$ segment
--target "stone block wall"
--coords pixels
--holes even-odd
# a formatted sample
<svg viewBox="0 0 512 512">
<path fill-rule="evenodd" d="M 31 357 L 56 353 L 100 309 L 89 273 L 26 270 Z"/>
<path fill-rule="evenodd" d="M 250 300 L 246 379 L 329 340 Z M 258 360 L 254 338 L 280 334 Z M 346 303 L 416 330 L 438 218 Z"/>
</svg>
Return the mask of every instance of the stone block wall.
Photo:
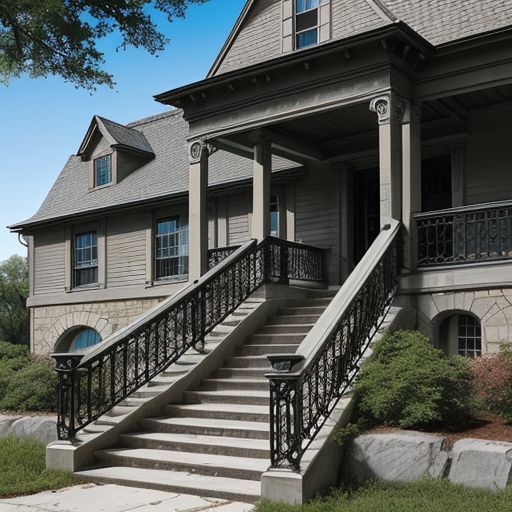
<svg viewBox="0 0 512 512">
<path fill-rule="evenodd" d="M 464 290 L 449 292 L 408 294 L 400 295 L 396 301 L 401 305 L 407 305 L 416 309 L 418 313 L 418 323 L 417 328 L 431 339 L 435 340 L 440 323 L 451 314 L 458 314 L 471 313 L 480 320 L 482 329 L 482 353 L 490 353 L 498 351 L 501 344 L 512 343 L 512 288 L 497 288 L 486 290 Z"/>
<path fill-rule="evenodd" d="M 89 327 L 95 329 L 104 339 L 119 329 L 128 325 L 137 319 L 144 313 L 159 303 L 164 297 L 159 298 L 138 299 L 50 306 L 31 308 L 32 327 L 31 338 L 31 349 L 34 354 L 45 356 L 53 352 L 57 343 L 67 331 L 76 327 Z"/>
</svg>

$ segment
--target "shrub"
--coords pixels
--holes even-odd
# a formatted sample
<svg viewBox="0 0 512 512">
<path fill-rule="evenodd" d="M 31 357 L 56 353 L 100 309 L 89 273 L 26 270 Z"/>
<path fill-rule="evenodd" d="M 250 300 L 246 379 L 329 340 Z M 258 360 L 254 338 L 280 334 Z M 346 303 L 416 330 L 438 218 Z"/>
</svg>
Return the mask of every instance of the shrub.
<svg viewBox="0 0 512 512">
<path fill-rule="evenodd" d="M 471 361 L 469 365 L 471 373 L 475 398 L 480 409 L 500 416 L 507 421 L 512 421 L 512 352 L 510 348 L 502 347 L 501 351 L 495 354 L 484 355 Z"/>
<path fill-rule="evenodd" d="M 441 425 L 445 427 L 455 427 L 469 417 L 472 407 L 471 380 L 467 360 L 457 356 L 448 357 L 440 350 L 432 346 L 426 337 L 415 331 L 398 331 L 384 337 L 375 347 L 374 357 L 361 372 L 356 381 L 355 389 L 358 395 L 359 409 L 370 421 L 403 428 L 421 427 L 426 428 Z"/>
<path fill-rule="evenodd" d="M 31 411 L 35 412 L 56 410 L 56 394 L 57 376 L 49 362 L 31 359 L 27 365 L 14 372 L 8 377 L 7 382 L 4 386 L 4 391 L 3 395 L 0 399 L 0 409 L 16 411 Z"/>
<path fill-rule="evenodd" d="M 0 341 L 0 360 L 12 359 L 22 357 L 28 357 L 28 348 L 23 345 L 14 344 L 9 342 L 4 341 Z"/>
</svg>

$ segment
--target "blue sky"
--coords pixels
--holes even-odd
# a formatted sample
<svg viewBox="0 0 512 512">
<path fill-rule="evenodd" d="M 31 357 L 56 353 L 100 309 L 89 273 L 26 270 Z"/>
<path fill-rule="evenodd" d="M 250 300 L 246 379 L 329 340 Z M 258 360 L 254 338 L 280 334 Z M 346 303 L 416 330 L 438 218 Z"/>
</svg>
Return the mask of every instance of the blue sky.
<svg viewBox="0 0 512 512">
<path fill-rule="evenodd" d="M 123 123 L 163 111 L 165 107 L 152 99 L 154 94 L 204 78 L 231 29 L 246 0 L 209 0 L 206 4 L 190 6 L 186 18 L 169 24 L 158 18 L 160 28 L 172 41 L 157 58 L 141 50 L 114 51 L 119 44 L 119 36 L 113 36 L 99 46 L 105 53 L 107 71 L 113 74 L 117 84 L 113 90 L 103 86 L 93 93 L 78 89 L 58 77 L 43 79 L 21 78 L 13 81 L 6 87 L 0 85 L 0 177 L 0 262 L 15 253 L 25 255 L 25 248 L 18 243 L 17 236 L 10 233 L 4 226 L 26 219 L 36 211 L 70 155 L 76 152 L 93 115 L 98 114 L 116 121 Z"/>
</svg>

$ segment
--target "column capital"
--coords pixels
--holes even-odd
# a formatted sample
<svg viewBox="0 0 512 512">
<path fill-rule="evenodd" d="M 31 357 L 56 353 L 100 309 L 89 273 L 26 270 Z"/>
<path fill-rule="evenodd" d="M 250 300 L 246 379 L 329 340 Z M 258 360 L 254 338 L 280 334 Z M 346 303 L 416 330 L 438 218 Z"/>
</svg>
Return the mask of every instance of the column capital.
<svg viewBox="0 0 512 512">
<path fill-rule="evenodd" d="M 256 145 L 257 144 L 270 144 L 271 142 L 271 137 L 267 130 L 261 129 L 256 129 L 250 132 L 248 136 L 250 142 Z"/>
<path fill-rule="evenodd" d="M 393 120 L 397 120 L 402 121 L 404 115 L 405 103 L 402 99 L 391 93 L 384 93 L 372 99 L 370 105 L 370 110 L 378 115 L 378 121 L 379 125 L 388 124 Z"/>
<path fill-rule="evenodd" d="M 204 156 L 208 156 L 215 152 L 216 148 L 205 138 L 194 140 L 189 143 L 189 148 L 188 155 L 190 164 L 198 163 Z"/>
<path fill-rule="evenodd" d="M 405 124 L 409 124 L 415 122 L 419 122 L 421 118 L 422 106 L 421 102 L 414 101 L 412 100 L 408 100 L 404 99 L 403 102 L 404 106 L 403 117 L 402 122 Z"/>
</svg>

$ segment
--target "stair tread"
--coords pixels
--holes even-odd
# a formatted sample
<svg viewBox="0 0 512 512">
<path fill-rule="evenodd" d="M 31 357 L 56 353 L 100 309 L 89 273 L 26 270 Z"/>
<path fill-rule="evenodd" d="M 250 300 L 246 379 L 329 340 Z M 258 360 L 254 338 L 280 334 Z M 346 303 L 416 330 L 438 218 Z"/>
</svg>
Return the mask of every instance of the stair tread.
<svg viewBox="0 0 512 512">
<path fill-rule="evenodd" d="M 195 427 L 218 428 L 227 428 L 241 430 L 248 430 L 264 432 L 268 432 L 270 429 L 270 425 L 266 423 L 253 422 L 249 421 L 227 420 L 221 419 L 181 417 L 159 417 L 155 418 L 148 418 L 148 420 L 143 420 L 170 425 L 178 425 L 183 426 L 192 425 Z"/>
<path fill-rule="evenodd" d="M 197 411 L 209 411 L 214 412 L 218 411 L 238 413 L 246 413 L 269 414 L 269 406 L 261 406 L 249 404 L 240 404 L 218 403 L 200 403 L 198 404 L 170 404 L 169 407 L 177 408 L 184 411 L 190 410 Z"/>
<path fill-rule="evenodd" d="M 231 383 L 229 384 L 244 383 L 242 384 L 250 383 L 259 384 L 264 383 L 268 383 L 268 380 L 264 378 L 257 378 L 235 377 L 231 377 L 227 378 L 215 378 L 203 379 L 201 383 Z"/>
<path fill-rule="evenodd" d="M 261 487 L 260 482 L 256 481 L 213 476 L 208 476 L 181 471 L 174 471 L 111 466 L 111 467 L 87 470 L 76 472 L 77 476 L 91 480 L 102 479 L 113 481 L 130 483 L 134 485 L 138 483 L 140 487 L 153 484 L 162 488 L 187 490 L 190 494 L 223 492 L 229 494 L 259 499 Z"/>
<path fill-rule="evenodd" d="M 199 466 L 244 469 L 264 472 L 269 466 L 270 461 L 263 459 L 244 457 L 240 457 L 221 455 L 167 450 L 150 449 L 146 448 L 113 448 L 115 449 L 98 450 L 97 454 L 101 456 L 103 454 L 124 458 L 153 461 L 171 462 L 189 464 Z"/>
<path fill-rule="evenodd" d="M 230 396 L 253 397 L 269 397 L 269 391 L 245 390 L 197 390 L 195 391 L 189 391 L 189 392 L 203 395 L 207 396 L 211 395 L 216 396 Z"/>
</svg>

